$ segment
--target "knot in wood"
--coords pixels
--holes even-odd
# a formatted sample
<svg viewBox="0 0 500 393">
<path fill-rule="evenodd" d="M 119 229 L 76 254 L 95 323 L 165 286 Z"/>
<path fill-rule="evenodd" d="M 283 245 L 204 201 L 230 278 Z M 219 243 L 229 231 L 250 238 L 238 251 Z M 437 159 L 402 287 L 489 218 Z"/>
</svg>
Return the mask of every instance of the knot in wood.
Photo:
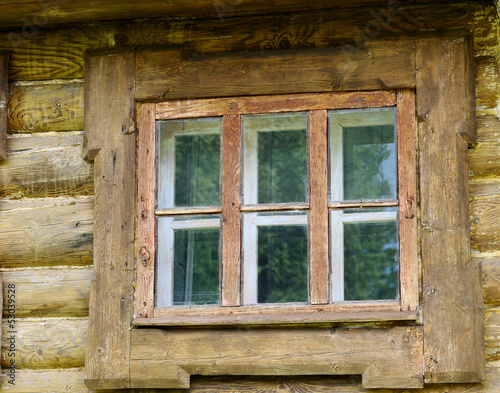
<svg viewBox="0 0 500 393">
<path fill-rule="evenodd" d="M 142 262 L 144 266 L 147 266 L 148 262 L 150 259 L 150 252 L 145 245 L 139 251 Z"/>
</svg>

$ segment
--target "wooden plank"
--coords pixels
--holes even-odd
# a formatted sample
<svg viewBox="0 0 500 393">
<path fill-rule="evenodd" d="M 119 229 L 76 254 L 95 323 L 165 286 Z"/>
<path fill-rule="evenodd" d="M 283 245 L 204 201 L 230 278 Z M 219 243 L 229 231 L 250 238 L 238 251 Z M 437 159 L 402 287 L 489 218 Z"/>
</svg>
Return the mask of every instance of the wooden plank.
<svg viewBox="0 0 500 393">
<path fill-rule="evenodd" d="M 327 110 L 314 110 L 309 113 L 308 173 L 309 179 L 308 187 L 310 204 L 309 219 L 309 293 L 311 304 L 329 304 L 329 271 L 330 267 L 329 258 L 328 201 L 328 143 Z"/>
<path fill-rule="evenodd" d="M 242 205 L 240 209 L 243 212 L 255 212 L 276 211 L 286 211 L 295 210 L 299 211 L 308 210 L 310 206 L 309 203 L 302 203 L 299 202 L 295 203 L 282 203 L 260 204 L 250 204 Z"/>
<path fill-rule="evenodd" d="M 133 283 L 135 275 L 135 224 L 137 212 L 136 153 L 134 86 L 134 54 L 131 50 L 118 53 L 94 54 L 87 62 L 85 130 L 87 158 L 95 158 L 95 190 L 96 196 L 94 210 L 95 223 L 94 228 L 94 271 L 96 278 L 91 284 L 89 316 L 89 329 L 85 365 L 85 378 L 87 386 L 92 389 L 119 389 L 129 387 L 130 324 L 133 317 Z"/>
<path fill-rule="evenodd" d="M 383 319 L 383 315 L 390 315 L 390 319 L 394 319 L 397 312 L 400 313 L 401 318 L 405 319 L 409 314 L 401 313 L 400 303 L 395 301 L 374 301 L 370 302 L 341 302 L 333 304 L 317 305 L 294 304 L 290 305 L 269 305 L 249 306 L 243 306 L 231 309 L 227 308 L 215 307 L 177 308 L 159 308 L 155 309 L 154 317 L 165 318 L 191 319 L 196 322 L 198 317 L 200 320 L 207 321 L 211 316 L 216 324 L 219 317 L 223 323 L 227 323 L 229 317 L 234 317 L 236 320 L 244 316 L 266 317 L 271 324 L 274 319 L 279 319 L 280 313 L 287 319 L 293 318 L 291 314 L 300 314 L 297 318 L 302 319 L 307 318 L 307 322 L 313 322 L 315 318 L 323 322 L 329 319 L 338 321 L 340 317 L 336 314 L 358 313 L 366 315 L 370 314 L 374 319 Z M 135 323 L 142 324 L 147 323 L 143 321 Z M 358 318 L 354 315 L 347 318 Z M 379 314 L 377 318 L 373 316 Z"/>
<path fill-rule="evenodd" d="M 64 200 L 48 200 L 21 202 L 0 202 L 0 243 L 2 247 L 0 251 L 0 261 L 2 268 L 73 265 L 92 265 L 93 219 L 93 200 L 76 198 Z"/>
<path fill-rule="evenodd" d="M 136 370 L 147 367 L 164 368 L 178 366 L 189 374 L 206 375 L 326 375 L 362 374 L 363 388 L 375 388 L 383 386 L 389 388 L 422 388 L 422 336 L 420 327 L 395 327 L 386 329 L 323 329 L 319 328 L 271 329 L 227 329 L 223 331 L 211 329 L 169 330 L 153 329 L 133 329 L 132 334 L 131 374 L 133 378 L 132 384 L 141 383 L 143 378 Z M 249 353 L 252 359 L 249 363 Z"/>
<path fill-rule="evenodd" d="M 226 17 L 233 15 L 251 14 L 269 12 L 275 12 L 285 9 L 289 11 L 328 7 L 333 8 L 341 8 L 371 6 L 378 6 L 396 14 L 399 13 L 399 4 L 413 3 L 413 1 L 403 0 L 399 3 L 389 4 L 382 0 L 358 0 L 354 2 L 345 0 L 317 0 L 305 6 L 300 0 L 278 0 L 271 3 L 264 0 L 259 0 L 251 2 L 214 2 L 210 0 L 205 0 L 193 2 L 186 2 L 179 0 L 174 0 L 166 3 L 161 0 L 153 0 L 141 6 L 132 0 L 122 0 L 105 3 L 96 3 L 91 7 L 83 0 L 74 0 L 70 3 L 59 1 L 54 3 L 49 7 L 43 7 L 28 0 L 19 0 L 0 5 L 0 27 L 28 26 L 38 32 L 38 26 L 43 27 L 48 23 L 54 24 L 90 22 L 102 20 L 142 18 L 163 16 L 168 17 L 190 16 L 217 17 L 222 20 Z M 428 0 L 417 0 L 415 3 L 428 2 Z"/>
<path fill-rule="evenodd" d="M 208 207 L 179 207 L 167 209 L 160 209 L 155 211 L 155 214 L 158 216 L 185 215 L 212 214 L 218 214 L 222 213 L 222 208 L 215 206 L 210 206 Z"/>
<path fill-rule="evenodd" d="M 363 201 L 349 201 L 345 202 L 341 201 L 339 202 L 332 202 L 328 203 L 328 208 L 331 209 L 359 208 L 383 207 L 391 207 L 399 205 L 397 201 L 371 201 L 367 202 Z"/>
<path fill-rule="evenodd" d="M 391 91 L 377 91 L 375 92 L 352 92 L 309 94 L 299 94 L 274 96 L 240 97 L 209 99 L 193 99 L 161 102 L 156 104 L 158 119 L 165 119 L 218 116 L 222 114 L 242 114 L 277 113 L 291 111 L 300 111 L 324 109 L 337 109 L 396 106 L 396 93 Z"/>
<path fill-rule="evenodd" d="M 7 148 L 6 144 L 7 138 L 8 95 L 9 94 L 8 83 L 8 73 L 9 59 L 8 52 L 0 51 L 0 161 L 7 159 Z"/>
<path fill-rule="evenodd" d="M 226 15 L 223 19 L 189 20 L 156 19 L 144 23 L 139 20 L 72 26 L 58 26 L 58 30 L 38 28 L 34 36 L 25 26 L 17 30 L 0 33 L 0 48 L 11 52 L 10 80 L 40 80 L 84 78 L 84 54 L 87 49 L 93 50 L 121 46 L 184 45 L 197 53 L 250 50 L 320 47 L 346 45 L 353 50 L 359 42 L 361 49 L 365 38 L 362 33 L 367 26 L 374 23 L 374 12 L 383 17 L 384 9 L 376 10 L 371 7 L 361 8 L 355 7 L 342 10 L 333 9 L 299 13 L 289 13 L 231 18 Z M 440 4 L 399 5 L 400 12 L 391 14 L 390 23 L 379 23 L 380 35 L 427 30 L 453 28 L 461 26 L 475 29 L 476 46 L 483 52 L 496 45 L 496 33 L 491 32 L 491 20 L 496 16 L 494 7 L 485 7 L 468 3 L 461 3 L 444 6 Z"/>
<path fill-rule="evenodd" d="M 9 159 L 0 165 L 0 197 L 10 199 L 92 195 L 94 191 L 93 174 L 93 165 L 83 160 L 81 152 L 83 139 L 81 134 L 65 133 L 49 133 L 48 135 L 38 134 L 34 137 L 9 137 L 7 141 L 8 155 Z"/>
<path fill-rule="evenodd" d="M 392 42 L 388 48 L 387 43 L 374 41 L 366 46 L 366 51 L 354 51 L 347 53 L 340 48 L 254 52 L 243 52 L 195 55 L 186 56 L 180 49 L 140 49 L 136 57 L 136 99 L 141 100 L 157 100 L 227 96 L 339 91 L 363 89 L 368 90 L 389 89 L 414 86 L 414 40 Z M 225 88 L 221 92 L 221 84 Z M 202 79 L 203 83 L 197 83 Z"/>
<path fill-rule="evenodd" d="M 6 299 L 7 294 L 6 285 L 14 284 L 16 289 L 16 318 L 41 317 L 88 317 L 88 301 L 92 268 L 63 269 L 11 270 L 3 272 L 4 292 L 4 305 L 3 318 L 7 318 Z"/>
<path fill-rule="evenodd" d="M 15 335 L 15 358 L 16 370 L 25 369 L 46 369 L 80 367 L 84 366 L 85 343 L 87 335 L 88 319 L 31 319 L 27 320 L 17 319 L 14 334 L 5 319 L 2 323 L 2 353 L 8 353 L 12 336 Z M 2 369 L 7 369 L 11 358 L 2 356 L 1 363 Z"/>
<path fill-rule="evenodd" d="M 224 115 L 223 120 L 222 149 L 222 277 L 221 300 L 222 306 L 239 306 L 241 302 L 241 216 L 240 212 L 241 152 L 241 119 L 239 115 Z"/>
<path fill-rule="evenodd" d="M 500 220 L 498 219 L 500 212 L 500 195 L 497 194 L 490 197 L 478 197 L 473 199 L 470 204 L 471 226 L 471 245 L 474 251 L 483 252 L 492 252 L 500 250 Z"/>
<path fill-rule="evenodd" d="M 397 128 L 398 184 L 399 216 L 398 224 L 399 230 L 399 239 L 400 293 L 402 310 L 417 310 L 419 306 L 419 276 L 418 253 L 417 206 L 417 159 L 416 136 L 415 105 L 415 95 L 413 91 L 401 90 L 398 93 L 397 120 L 398 118 Z"/>
<path fill-rule="evenodd" d="M 155 276 L 154 272 L 156 257 L 156 229 L 155 206 L 156 176 L 156 137 L 155 104 L 144 104 L 139 106 L 137 113 L 138 134 L 138 217 L 137 238 L 138 250 L 136 268 L 136 289 L 135 293 L 136 299 L 134 317 L 152 317 L 155 302 L 154 295 Z"/>
<path fill-rule="evenodd" d="M 76 131 L 83 130 L 84 104 L 83 83 L 78 81 L 65 82 L 60 83 L 38 84 L 11 83 L 9 87 L 9 105 L 8 126 L 9 132 L 29 133 L 34 132 L 59 131 Z"/>
<path fill-rule="evenodd" d="M 119 51 L 106 51 L 87 55 L 85 69 L 85 88 L 84 101 L 85 113 L 84 120 L 85 124 L 84 133 L 84 157 L 88 160 L 93 160 L 101 148 L 105 146 L 115 146 L 120 140 L 123 135 L 135 132 L 135 103 L 133 91 L 134 81 L 134 74 L 131 70 L 127 78 L 128 85 L 123 87 L 114 95 L 108 94 L 104 100 L 101 92 L 116 89 L 115 80 L 109 75 L 115 72 L 116 67 L 122 66 L 123 61 Z M 116 120 L 113 124 L 109 118 L 111 110 L 116 110 Z M 102 105 L 95 105 L 100 101 Z M 112 127 L 111 131 L 108 127 Z"/>
<path fill-rule="evenodd" d="M 199 326 L 214 327 L 219 326 L 228 327 L 226 326 L 251 327 L 288 326 L 293 323 L 296 326 L 331 326 L 332 323 L 352 323 L 373 322 L 374 320 L 386 322 L 399 321 L 415 321 L 419 318 L 416 311 L 403 311 L 398 310 L 394 311 L 378 311 L 356 312 L 351 311 L 331 313 L 320 312 L 316 313 L 303 313 L 299 310 L 294 310 L 290 313 L 286 313 L 282 311 L 271 314 L 258 314 L 250 312 L 246 314 L 231 314 L 212 316 L 198 316 L 194 315 L 190 316 L 143 318 L 134 319 L 134 325 L 139 327 L 143 326 L 156 327 L 162 326 L 175 327 L 188 327 Z"/>
<path fill-rule="evenodd" d="M 469 153 L 470 164 L 469 168 L 471 176 L 477 177 L 482 176 L 500 176 L 500 161 L 498 158 L 500 155 L 500 142 L 495 141 L 493 142 L 483 142 L 477 143 Z"/>
<path fill-rule="evenodd" d="M 474 109 L 467 103 L 474 98 L 469 95 L 474 81 L 463 77 L 471 73 L 454 73 L 463 70 L 469 55 L 463 54 L 471 49 L 469 37 L 431 38 L 417 41 L 417 110 L 420 157 L 420 172 L 423 282 L 422 295 L 422 309 L 424 325 L 424 361 L 425 381 L 431 383 L 484 381 L 484 356 L 482 296 L 479 266 L 471 263 L 469 242 L 470 236 L 468 202 L 468 181 L 467 144 L 462 138 L 462 131 L 468 133 L 473 124 L 471 119 L 476 114 L 466 113 Z"/>
</svg>

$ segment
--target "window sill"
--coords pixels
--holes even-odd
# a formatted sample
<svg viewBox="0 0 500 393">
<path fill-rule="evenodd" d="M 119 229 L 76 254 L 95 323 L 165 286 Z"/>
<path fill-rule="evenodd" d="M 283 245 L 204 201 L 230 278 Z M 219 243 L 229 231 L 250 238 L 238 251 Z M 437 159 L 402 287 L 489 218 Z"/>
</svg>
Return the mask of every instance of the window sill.
<svg viewBox="0 0 500 393">
<path fill-rule="evenodd" d="M 190 326 L 255 325 L 311 324 L 323 324 L 344 322 L 417 321 L 419 316 L 417 311 L 401 311 L 400 303 L 392 301 L 375 301 L 373 302 L 342 302 L 326 305 L 302 305 L 298 304 L 280 305 L 245 306 L 241 307 L 207 307 L 199 306 L 188 308 L 175 307 L 155 309 L 153 318 L 134 318 L 133 326 Z"/>
</svg>

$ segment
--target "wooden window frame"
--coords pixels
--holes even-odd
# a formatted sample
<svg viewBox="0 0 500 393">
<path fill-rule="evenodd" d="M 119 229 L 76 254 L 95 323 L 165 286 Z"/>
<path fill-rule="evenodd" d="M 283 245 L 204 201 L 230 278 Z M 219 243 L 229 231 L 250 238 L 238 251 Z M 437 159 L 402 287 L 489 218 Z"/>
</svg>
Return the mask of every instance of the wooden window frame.
<svg viewBox="0 0 500 393">
<path fill-rule="evenodd" d="M 416 202 L 416 184 L 408 181 L 416 178 L 416 153 L 415 128 L 406 126 L 415 124 L 414 93 L 409 90 L 370 92 L 348 92 L 245 97 L 230 97 L 231 104 L 227 105 L 227 99 L 169 101 L 150 104 L 139 104 L 139 113 L 144 113 L 147 106 L 149 119 L 139 123 L 138 172 L 143 173 L 156 162 L 158 144 L 155 125 L 157 121 L 199 118 L 222 117 L 222 207 L 178 207 L 159 209 L 155 208 L 156 170 L 148 173 L 154 177 L 142 177 L 138 179 L 138 206 L 144 200 L 149 201 L 149 205 L 140 209 L 138 220 L 138 233 L 151 233 L 155 239 L 156 217 L 195 214 L 220 214 L 224 223 L 221 230 L 222 244 L 222 267 L 221 306 L 171 307 L 155 307 L 151 299 L 155 299 L 155 263 L 149 263 L 139 274 L 144 274 L 147 279 L 137 279 L 134 326 L 164 326 L 223 325 L 253 324 L 314 323 L 328 321 L 360 321 L 418 320 L 418 280 L 409 280 L 418 276 L 417 225 L 415 214 L 407 214 L 407 204 Z M 397 188 L 400 197 L 404 197 L 401 207 L 397 201 L 342 201 L 328 204 L 327 192 L 328 188 L 327 180 L 328 150 L 327 111 L 393 108 L 396 120 L 397 138 L 406 142 L 397 144 L 398 168 L 406 171 Z M 400 238 L 400 254 L 405 259 L 400 262 L 400 300 L 348 302 L 330 295 L 330 279 L 339 267 L 333 264 L 338 258 L 329 258 L 329 223 L 334 211 L 340 212 L 346 208 L 380 207 L 395 206 L 400 210 L 399 227 L 406 236 Z M 243 130 L 241 116 L 247 115 L 306 112 L 309 120 L 308 154 L 309 160 L 309 203 L 257 204 L 251 197 L 246 204 L 240 200 L 239 187 Z M 309 305 L 273 304 L 258 304 L 250 292 L 248 279 L 251 275 L 247 253 L 242 253 L 242 249 L 251 250 L 252 239 L 242 238 L 242 231 L 253 233 L 247 226 L 253 224 L 249 214 L 260 212 L 281 212 L 294 210 L 308 212 L 309 252 Z M 151 261 L 157 261 L 156 241 L 146 248 Z M 143 219 L 139 217 L 144 209 L 154 212 Z M 335 316 L 339 311 L 347 312 L 349 316 Z M 162 278 L 163 283 L 173 278 L 169 275 Z M 397 212 L 389 214 L 396 219 Z M 229 196 L 223 193 L 229 189 Z"/>
<path fill-rule="evenodd" d="M 189 388 L 190 375 L 361 375 L 364 388 L 421 388 L 423 383 L 476 382 L 484 380 L 484 348 L 480 267 L 471 261 L 468 204 L 467 147 L 475 139 L 475 112 L 472 38 L 467 32 L 453 31 L 396 40 L 372 40 L 362 51 L 350 53 L 348 61 L 342 48 L 275 51 L 271 57 L 267 52 L 240 52 L 200 55 L 191 58 L 179 49 L 168 48 L 108 51 L 88 54 L 85 72 L 85 156 L 95 162 L 94 277 L 92 281 L 85 372 L 87 385 L 93 389 L 149 388 Z M 215 323 L 209 327 L 171 328 L 155 326 L 154 317 L 146 327 L 134 325 L 134 297 L 144 299 L 142 307 L 154 300 L 133 290 L 138 281 L 149 280 L 154 231 L 136 232 L 136 222 L 154 215 L 147 195 L 137 195 L 137 182 L 154 170 L 153 155 L 143 154 L 152 165 L 144 165 L 136 175 L 136 120 L 139 129 L 151 127 L 156 118 L 155 101 L 189 99 L 194 106 L 202 96 L 209 104 L 212 97 L 371 90 L 415 90 L 415 103 L 403 98 L 402 104 L 416 109 L 416 124 L 406 124 L 418 134 L 418 179 L 408 179 L 418 187 L 418 205 L 409 204 L 409 215 L 416 214 L 419 221 L 419 237 L 416 241 L 421 261 L 421 273 L 407 278 L 413 284 L 419 283 L 419 320 L 399 323 L 358 324 L 352 329 L 348 323 L 354 306 L 337 310 L 322 321 L 306 327 L 308 315 L 301 316 L 296 325 L 285 329 L 268 326 L 264 317 L 261 327 L 250 329 L 242 315 L 240 326 L 220 330 Z M 192 83 L 203 74 L 204 85 Z M 231 109 L 232 99 L 221 100 Z M 412 195 L 400 195 L 399 200 L 404 201 Z M 224 94 L 220 94 L 220 85 L 226 86 Z M 412 236 L 403 229 L 400 236 Z M 261 315 L 251 315 L 252 320 L 258 320 Z M 137 200 L 141 214 L 136 215 Z M 149 136 L 139 133 L 139 139 Z"/>
</svg>

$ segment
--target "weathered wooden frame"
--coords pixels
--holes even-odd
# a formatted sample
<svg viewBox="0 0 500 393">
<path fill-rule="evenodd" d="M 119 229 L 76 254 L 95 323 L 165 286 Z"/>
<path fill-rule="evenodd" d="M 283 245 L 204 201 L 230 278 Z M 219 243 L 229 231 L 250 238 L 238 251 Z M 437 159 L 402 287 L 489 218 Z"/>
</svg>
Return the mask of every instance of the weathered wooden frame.
<svg viewBox="0 0 500 393">
<path fill-rule="evenodd" d="M 362 50 L 351 53 L 348 62 L 341 48 L 270 52 L 229 53 L 188 57 L 180 49 L 130 50 L 90 55 L 86 65 L 85 156 L 95 160 L 95 229 L 94 252 L 95 278 L 92 282 L 85 374 L 87 386 L 94 389 L 141 388 L 189 388 L 189 375 L 327 375 L 360 374 L 365 388 L 420 388 L 424 383 L 477 382 L 484 379 L 482 297 L 479 266 L 471 263 L 469 241 L 467 146 L 475 137 L 475 118 L 472 40 L 466 33 L 456 32 L 447 35 L 391 41 L 374 40 Z M 411 202 L 407 214 L 420 214 L 421 240 L 414 245 L 421 247 L 422 279 L 421 299 L 422 323 L 412 323 L 408 326 L 345 327 L 334 330 L 325 327 L 261 328 L 214 328 L 168 329 L 157 327 L 150 320 L 147 327 L 133 327 L 134 281 L 149 277 L 151 261 L 147 245 L 154 241 L 154 232 L 135 233 L 137 181 L 141 182 L 144 173 L 136 175 L 135 101 L 151 102 L 160 100 L 220 96 L 220 84 L 227 86 L 227 96 L 383 89 L 416 89 L 416 104 L 404 96 L 400 98 L 410 107 L 415 106 L 418 124 L 408 124 L 409 129 L 418 130 L 419 156 L 419 181 L 410 179 L 420 191 L 419 212 Z M 137 119 L 139 125 L 156 119 L 155 104 L 141 104 Z M 140 220 L 153 214 L 152 200 L 139 195 Z M 190 83 L 200 72 L 204 72 L 203 85 Z M 141 157 L 154 164 L 154 159 L 146 150 Z M 339 319 L 327 318 L 322 325 L 330 326 Z M 348 322 L 349 308 L 342 314 Z M 418 282 L 418 273 L 408 278 Z"/>
<path fill-rule="evenodd" d="M 148 273 L 136 282 L 135 325 L 146 326 L 150 324 L 172 326 L 241 324 L 243 318 L 246 324 L 277 324 L 303 322 L 314 323 L 337 319 L 339 310 L 350 310 L 350 315 L 343 320 L 416 320 L 418 305 L 418 281 L 410 279 L 418 275 L 417 228 L 415 215 L 407 217 L 405 205 L 416 200 L 416 182 L 407 180 L 416 178 L 415 129 L 406 126 L 414 122 L 415 105 L 403 105 L 402 96 L 414 104 L 414 93 L 408 90 L 368 92 L 345 92 L 265 96 L 231 97 L 229 106 L 227 98 L 159 102 L 155 104 L 156 120 L 222 117 L 222 187 L 227 193 L 222 192 L 223 207 L 208 206 L 153 208 L 156 216 L 200 214 L 222 214 L 222 277 L 221 306 L 244 306 L 230 311 L 211 306 L 188 308 L 166 308 L 158 304 L 158 299 L 170 299 L 165 291 L 171 291 L 172 275 L 165 273 L 165 265 L 172 269 L 168 261 L 164 262 L 164 249 L 173 251 L 172 241 L 163 237 L 163 226 L 159 227 L 157 241 L 165 246 L 158 250 L 154 244 L 148 244 L 147 253 L 157 264 L 147 264 Z M 328 210 L 369 207 L 397 207 L 400 212 L 400 226 L 404 231 L 404 236 L 400 238 L 400 251 L 404 258 L 400 265 L 400 301 L 357 302 L 355 307 L 336 303 L 344 298 L 332 297 L 329 277 L 338 270 L 330 268 L 328 227 L 329 215 Z M 397 199 L 386 201 L 342 201 L 338 194 L 332 203 L 328 203 L 328 179 L 327 173 L 328 151 L 327 110 L 349 110 L 364 109 L 357 121 L 366 121 L 372 124 L 373 109 L 385 108 L 391 120 L 399 123 L 397 139 L 405 140 L 405 145 L 397 143 L 398 171 L 404 171 L 398 184 L 398 193 L 403 196 L 401 206 Z M 248 164 L 256 152 L 255 141 L 249 140 L 241 116 L 277 112 L 307 114 L 309 134 L 309 202 L 270 204 L 257 204 L 255 163 L 243 166 L 243 201 L 240 201 L 240 148 L 244 146 L 242 160 Z M 294 216 L 296 220 L 287 219 L 288 224 L 309 221 L 309 305 L 259 305 L 255 309 L 247 306 L 256 304 L 256 272 L 250 261 L 254 259 L 257 226 L 253 225 L 255 220 L 272 225 L 269 217 L 257 217 L 256 212 L 282 211 L 302 210 L 309 212 L 309 218 Z M 153 120 L 139 124 L 139 137 L 144 136 L 138 157 L 138 170 L 142 173 L 147 171 L 141 165 L 150 165 L 143 153 L 147 151 L 149 156 L 158 156 L 157 142 L 148 136 L 156 134 Z M 151 201 L 155 200 L 155 189 L 150 185 L 158 183 L 153 171 L 151 177 L 140 179 L 138 188 L 141 199 Z M 150 232 L 157 225 L 154 215 L 139 217 L 138 233 Z M 158 189 L 158 206 L 173 206 L 173 196 L 165 198 L 163 187 Z M 162 178 L 173 184 L 173 176 L 163 172 Z M 164 285 L 155 289 L 153 276 Z M 150 301 L 156 294 L 156 308 Z M 331 158 L 333 168 L 334 156 L 341 154 L 337 150 Z M 173 161 L 167 161 L 167 167 L 173 168 Z M 403 155 L 403 148 L 412 153 Z M 332 251 L 332 261 L 336 260 Z"/>
</svg>

